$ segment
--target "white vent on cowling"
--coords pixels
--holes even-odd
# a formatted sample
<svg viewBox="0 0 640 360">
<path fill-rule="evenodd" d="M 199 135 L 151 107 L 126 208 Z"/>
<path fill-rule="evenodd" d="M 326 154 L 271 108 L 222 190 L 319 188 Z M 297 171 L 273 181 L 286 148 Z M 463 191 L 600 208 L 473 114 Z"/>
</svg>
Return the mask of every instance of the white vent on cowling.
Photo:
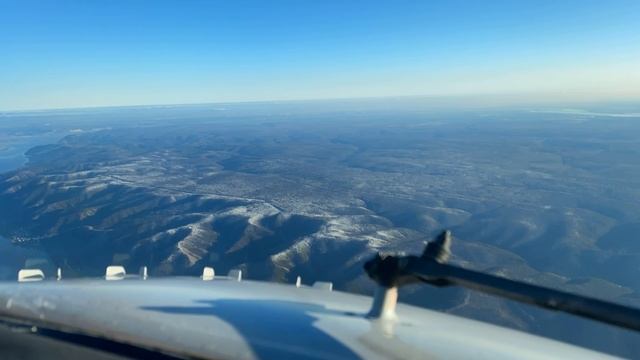
<svg viewBox="0 0 640 360">
<path fill-rule="evenodd" d="M 215 271 L 213 267 L 204 267 L 203 272 L 201 278 L 205 281 L 209 281 L 214 280 L 215 276 Z"/>
<path fill-rule="evenodd" d="M 40 281 L 44 279 L 45 277 L 43 271 L 39 269 L 21 269 L 18 273 L 18 281 L 21 282 Z"/>
<path fill-rule="evenodd" d="M 126 274 L 125 268 L 122 266 L 112 266 L 114 265 L 106 267 L 105 278 L 107 280 L 123 280 Z"/>
</svg>

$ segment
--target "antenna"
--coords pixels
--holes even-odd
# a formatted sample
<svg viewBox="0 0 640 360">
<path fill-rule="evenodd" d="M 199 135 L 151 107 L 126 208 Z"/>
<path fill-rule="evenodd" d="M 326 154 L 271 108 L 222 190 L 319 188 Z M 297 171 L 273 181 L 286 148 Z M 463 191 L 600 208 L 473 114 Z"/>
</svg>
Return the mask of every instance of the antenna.
<svg viewBox="0 0 640 360">
<path fill-rule="evenodd" d="M 366 317 L 378 319 L 396 319 L 397 317 L 395 310 L 396 308 L 398 296 L 398 287 L 395 286 L 388 288 L 382 286 L 378 286 L 375 291 L 372 306 Z"/>
<path fill-rule="evenodd" d="M 321 290 L 329 291 L 333 291 L 333 283 L 331 282 L 317 281 L 313 283 L 312 288 L 315 288 Z"/>
<path fill-rule="evenodd" d="M 228 273 L 228 278 L 233 280 L 234 279 L 238 281 L 238 282 L 242 281 L 242 270 L 238 269 L 231 269 Z"/>
<path fill-rule="evenodd" d="M 364 265 L 366 274 L 378 284 L 369 316 L 375 318 L 394 317 L 398 287 L 407 284 L 421 282 L 440 287 L 455 285 L 541 307 L 565 312 L 633 330 L 640 331 L 640 310 L 606 301 L 531 284 L 464 268 L 447 263 L 451 253 L 450 248 L 452 240 L 451 232 L 447 230 L 442 232 L 434 241 L 428 243 L 421 256 L 390 255 L 378 254 Z"/>
<path fill-rule="evenodd" d="M 140 277 L 144 280 L 147 280 L 148 276 L 148 270 L 147 266 L 141 266 L 139 272 Z"/>
</svg>

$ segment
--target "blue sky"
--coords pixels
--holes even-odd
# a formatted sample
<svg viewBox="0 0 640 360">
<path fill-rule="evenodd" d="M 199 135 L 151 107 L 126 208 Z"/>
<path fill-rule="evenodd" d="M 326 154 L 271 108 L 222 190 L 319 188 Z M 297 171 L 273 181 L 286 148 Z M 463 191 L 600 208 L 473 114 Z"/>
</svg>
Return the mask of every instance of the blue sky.
<svg viewBox="0 0 640 360">
<path fill-rule="evenodd" d="M 422 95 L 434 96 L 523 94 L 530 97 L 597 100 L 604 99 L 640 99 L 640 1 L 542 1 L 318 1 L 128 1 L 111 0 L 55 1 L 0 1 L 0 110 L 123 105 Z"/>
</svg>

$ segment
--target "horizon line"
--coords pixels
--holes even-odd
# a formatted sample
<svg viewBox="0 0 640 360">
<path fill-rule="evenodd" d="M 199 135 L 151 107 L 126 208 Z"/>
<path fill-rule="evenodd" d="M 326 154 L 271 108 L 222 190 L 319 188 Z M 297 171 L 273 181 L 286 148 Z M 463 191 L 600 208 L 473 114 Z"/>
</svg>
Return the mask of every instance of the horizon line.
<svg viewBox="0 0 640 360">
<path fill-rule="evenodd" d="M 211 105 L 220 105 L 231 104 L 235 105 L 250 104 L 278 104 L 310 102 L 345 101 L 393 100 L 428 99 L 435 100 L 473 98 L 487 98 L 495 100 L 505 100 L 530 96 L 537 96 L 537 99 L 521 99 L 528 100 L 529 104 L 534 103 L 549 102 L 556 103 L 564 101 L 568 103 L 601 103 L 624 102 L 640 102 L 640 95 L 634 96 L 612 98 L 604 96 L 597 99 L 587 98 L 559 99 L 558 95 L 570 95 L 565 93 L 543 93 L 528 92 L 518 93 L 454 94 L 444 94 L 436 95 L 432 94 L 418 95 L 396 95 L 382 96 L 348 97 L 306 98 L 250 100 L 214 101 L 177 103 L 124 104 L 95 105 L 79 106 L 70 106 L 35 108 L 0 109 L 0 114 L 4 114 L 38 112 L 50 112 L 70 110 L 89 110 L 126 108 L 181 107 Z M 517 104 L 493 104 L 490 106 L 501 106 L 518 105 Z M 541 100 L 542 96 L 548 99 Z M 522 106 L 526 104 L 518 104 Z"/>
</svg>

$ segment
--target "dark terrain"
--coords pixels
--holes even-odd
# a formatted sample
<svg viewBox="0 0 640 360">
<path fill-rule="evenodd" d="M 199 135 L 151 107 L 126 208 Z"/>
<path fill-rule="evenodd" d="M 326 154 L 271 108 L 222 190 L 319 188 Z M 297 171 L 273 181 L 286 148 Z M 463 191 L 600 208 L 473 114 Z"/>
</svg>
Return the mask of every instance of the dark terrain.
<svg viewBox="0 0 640 360">
<path fill-rule="evenodd" d="M 304 282 L 331 281 L 340 290 L 370 293 L 373 285 L 362 272 L 362 263 L 378 251 L 420 252 L 424 242 L 446 227 L 454 232 L 453 262 L 492 273 L 640 307 L 640 117 L 624 117 L 608 114 L 535 112 L 526 110 L 430 111 L 348 110 L 307 112 L 291 107 L 265 114 L 258 108 L 227 113 L 207 108 L 138 111 L 130 115 L 125 108 L 105 114 L 78 113 L 53 115 L 82 129 L 54 144 L 31 148 L 28 165 L 0 175 L 0 235 L 21 248 L 6 251 L 4 263 L 16 263 L 41 257 L 50 271 L 59 265 L 68 276 L 98 276 L 113 262 L 134 269 L 147 264 L 151 275 L 198 274 L 204 265 L 213 265 L 218 273 L 241 267 L 251 279 L 291 282 L 300 274 Z M 628 356 L 640 355 L 637 335 L 457 289 L 411 288 L 400 295 L 403 301 L 497 323 Z M 41 119 L 35 116 L 22 123 L 37 128 Z"/>
</svg>

